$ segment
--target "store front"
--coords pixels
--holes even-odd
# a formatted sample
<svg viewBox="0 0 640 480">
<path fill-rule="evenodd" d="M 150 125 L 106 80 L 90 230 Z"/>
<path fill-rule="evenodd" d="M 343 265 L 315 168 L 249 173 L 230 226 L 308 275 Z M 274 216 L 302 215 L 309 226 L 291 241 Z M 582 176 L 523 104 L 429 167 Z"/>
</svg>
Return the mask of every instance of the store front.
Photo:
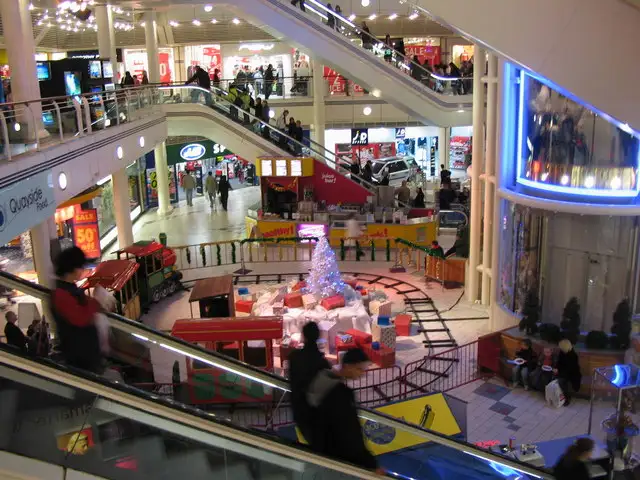
<svg viewBox="0 0 640 480">
<path fill-rule="evenodd" d="M 208 45 L 190 45 L 184 47 L 184 57 L 187 70 L 187 78 L 189 78 L 193 75 L 195 66 L 199 66 L 209 73 L 209 75 L 212 79 L 217 68 L 222 75 L 222 61 L 221 46 L 218 44 L 212 44 Z"/>
<path fill-rule="evenodd" d="M 473 126 L 460 126 L 458 127 L 451 127 L 451 131 L 449 148 L 450 158 L 449 168 L 452 170 L 461 170 L 465 171 L 471 165 L 472 143 Z"/>
<path fill-rule="evenodd" d="M 145 49 L 124 49 L 123 54 L 124 71 L 129 71 L 132 76 L 136 76 L 140 81 L 142 78 L 143 71 L 148 71 L 147 53 Z M 173 48 L 158 48 L 158 60 L 160 75 L 160 83 L 169 83 L 175 81 L 176 78 L 174 70 L 174 55 Z"/>
</svg>

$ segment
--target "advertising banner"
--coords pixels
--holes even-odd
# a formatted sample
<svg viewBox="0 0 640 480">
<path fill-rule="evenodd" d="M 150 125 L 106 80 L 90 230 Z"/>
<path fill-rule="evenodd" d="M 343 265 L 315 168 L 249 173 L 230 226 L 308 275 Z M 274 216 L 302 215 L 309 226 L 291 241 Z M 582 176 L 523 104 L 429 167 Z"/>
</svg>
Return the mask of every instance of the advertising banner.
<svg viewBox="0 0 640 480">
<path fill-rule="evenodd" d="M 88 259 L 95 259 L 101 257 L 100 238 L 98 224 L 98 220 L 97 209 L 81 209 L 80 206 L 76 206 L 75 214 L 73 220 L 73 238 L 74 244 L 82 250 Z"/>
<path fill-rule="evenodd" d="M 329 94 L 347 94 L 347 86 L 349 89 L 349 93 L 356 93 L 360 94 L 364 92 L 363 88 L 340 75 L 337 71 L 326 66 L 324 66 L 323 75 L 329 86 Z"/>
<path fill-rule="evenodd" d="M 56 205 L 50 171 L 46 171 L 29 177 L 6 188 L 0 189 L 0 244 L 9 243 L 12 239 L 55 214 Z"/>
<path fill-rule="evenodd" d="M 419 45 L 405 45 L 405 50 L 406 54 L 412 61 L 414 56 L 417 56 L 421 64 L 424 64 L 426 59 L 428 61 L 430 67 L 440 64 L 441 58 L 441 47 L 439 46 Z"/>
</svg>

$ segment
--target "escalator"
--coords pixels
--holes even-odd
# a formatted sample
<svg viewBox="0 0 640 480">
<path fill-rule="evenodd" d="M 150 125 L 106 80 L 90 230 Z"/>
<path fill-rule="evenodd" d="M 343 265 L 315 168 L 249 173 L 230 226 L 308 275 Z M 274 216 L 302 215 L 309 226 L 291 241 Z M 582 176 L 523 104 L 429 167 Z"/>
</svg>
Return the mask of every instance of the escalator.
<svg viewBox="0 0 640 480">
<path fill-rule="evenodd" d="M 104 478 L 115 479 L 173 479 L 179 477 L 194 479 L 292 479 L 377 478 L 373 473 L 311 453 L 304 447 L 279 434 L 277 417 L 285 410 L 288 385 L 285 379 L 167 335 L 125 318 L 109 315 L 111 336 L 110 373 L 120 372 L 120 377 L 107 374 L 101 377 L 64 366 L 53 359 L 32 358 L 3 345 L 0 353 L 0 450 Z M 422 442 L 429 442 L 428 458 L 408 460 L 387 474 L 394 478 L 437 479 L 504 479 L 553 478 L 547 472 L 483 450 L 464 442 L 367 409 L 360 409 L 359 413 L 369 430 L 414 436 Z M 256 401 L 242 405 L 238 402 L 211 404 L 200 403 L 185 395 L 183 389 L 219 388 L 221 383 L 186 384 L 181 380 L 184 362 L 192 362 L 226 376 L 225 392 L 240 389 Z M 44 289 L 2 272 L 0 284 L 46 301 L 49 293 Z M 261 425 L 261 415 L 268 420 Z"/>
<path fill-rule="evenodd" d="M 640 111 L 636 108 L 637 88 L 633 80 L 640 75 L 640 64 L 620 60 L 635 58 L 637 46 L 640 42 L 640 9 L 630 3 L 619 0 L 571 0 L 563 2 L 512 2 L 508 0 L 490 0 L 482 2 L 425 0 L 415 0 L 415 7 L 449 28 L 546 78 L 564 90 L 635 130 L 640 132 Z M 611 38 L 619 39 L 612 48 Z"/>
<path fill-rule="evenodd" d="M 380 40 L 364 32 L 348 19 L 333 13 L 337 28 L 331 28 L 323 23 L 328 14 L 326 6 L 318 1 L 312 0 L 306 2 L 307 11 L 303 12 L 287 0 L 236 0 L 231 8 L 237 8 L 248 21 L 278 38 L 285 36 L 290 41 L 319 57 L 325 65 L 330 66 L 367 90 L 401 110 L 428 125 L 446 126 L 467 125 L 471 124 L 472 97 L 463 90 L 460 78 L 449 78 L 434 74 L 395 50 L 389 62 L 375 53 L 386 48 Z"/>
</svg>

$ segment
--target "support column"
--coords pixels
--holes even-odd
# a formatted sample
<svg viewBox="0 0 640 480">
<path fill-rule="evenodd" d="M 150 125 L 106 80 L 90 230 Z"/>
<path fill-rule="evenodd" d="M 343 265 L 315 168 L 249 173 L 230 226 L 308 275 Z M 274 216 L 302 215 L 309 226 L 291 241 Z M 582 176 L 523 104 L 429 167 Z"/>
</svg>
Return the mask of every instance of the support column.
<svg viewBox="0 0 640 480">
<path fill-rule="evenodd" d="M 446 169 L 449 168 L 450 158 L 450 135 L 451 129 L 448 127 L 440 127 L 438 134 L 438 164 L 436 170 L 436 178 L 438 178 L 441 170 L 440 165 L 444 165 Z"/>
<path fill-rule="evenodd" d="M 482 82 L 481 67 L 473 80 L 473 123 L 472 156 L 471 191 L 470 245 L 469 268 L 467 298 L 470 302 L 475 302 L 478 298 L 480 254 L 482 223 L 482 190 L 480 180 L 480 175 L 483 169 L 484 145 L 485 92 Z M 476 44 L 474 51 L 474 55 L 477 66 L 484 65 L 485 57 L 485 50 Z"/>
<path fill-rule="evenodd" d="M 134 243 L 131 217 L 130 214 L 129 188 L 126 168 L 123 168 L 112 174 L 114 211 L 119 248 L 121 249 L 131 245 Z"/>
<path fill-rule="evenodd" d="M 482 265 L 481 301 L 483 305 L 489 305 L 491 294 L 491 285 L 495 274 L 491 267 L 494 206 L 496 160 L 496 132 L 497 126 L 496 122 L 497 98 L 497 57 L 490 53 L 488 58 L 487 81 L 486 153 L 485 160 L 484 222 L 483 224 Z"/>
<path fill-rule="evenodd" d="M 164 141 L 155 147 L 154 151 L 156 176 L 158 196 L 158 214 L 163 215 L 171 211 L 169 191 L 169 174 L 170 174 L 167 162 L 166 149 L 166 145 Z"/>
<path fill-rule="evenodd" d="M 314 58 L 312 62 L 313 88 L 313 117 L 314 123 L 313 136 L 313 140 L 324 147 L 325 145 L 325 89 L 326 88 L 323 77 L 323 70 L 324 68 L 322 62 Z"/>
<path fill-rule="evenodd" d="M 29 7 L 29 0 L 0 0 L 0 10 L 9 65 L 11 70 L 11 83 L 13 102 L 27 101 L 40 99 L 40 91 L 36 68 L 35 53 L 35 43 Z M 38 102 L 33 102 L 26 108 L 21 108 L 16 111 L 18 122 L 25 124 L 27 128 L 26 137 L 31 140 L 36 139 L 36 132 L 40 137 L 49 136 L 42 123 L 42 105 Z"/>
<path fill-rule="evenodd" d="M 115 32 L 113 26 L 113 13 L 110 6 L 102 5 L 95 6 L 95 12 L 97 28 L 97 35 L 99 55 L 101 59 L 109 59 L 112 65 L 115 79 L 118 71 L 115 41 Z"/>
<path fill-rule="evenodd" d="M 57 234 L 56 230 L 55 219 L 51 217 L 30 229 L 29 233 L 31 238 L 32 256 L 34 266 L 38 279 L 38 283 L 46 287 L 50 288 L 54 287 L 54 276 L 52 260 L 52 256 L 57 254 L 56 247 L 52 248 L 52 244 L 57 240 Z"/>
<path fill-rule="evenodd" d="M 157 17 L 155 11 L 149 11 L 144 13 L 145 29 L 145 41 L 147 56 L 148 73 L 149 83 L 159 83 L 160 81 L 159 63 L 158 58 L 157 27 Z"/>
</svg>

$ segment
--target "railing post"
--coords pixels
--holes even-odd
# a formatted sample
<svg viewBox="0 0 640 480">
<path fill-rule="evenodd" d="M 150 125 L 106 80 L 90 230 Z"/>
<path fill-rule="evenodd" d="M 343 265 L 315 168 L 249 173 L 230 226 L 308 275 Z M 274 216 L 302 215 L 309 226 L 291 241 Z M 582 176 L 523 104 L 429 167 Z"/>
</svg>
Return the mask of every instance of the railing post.
<svg viewBox="0 0 640 480">
<path fill-rule="evenodd" d="M 7 125 L 6 118 L 3 111 L 0 108 L 0 118 L 2 134 L 2 138 L 6 151 L 7 160 L 11 161 L 11 146 L 9 140 L 8 128 Z"/>
<path fill-rule="evenodd" d="M 52 100 L 52 103 L 55 109 L 56 113 L 56 119 L 59 131 L 60 142 L 64 142 L 64 131 L 62 123 L 61 113 L 59 105 L 55 100 Z"/>
<path fill-rule="evenodd" d="M 72 102 L 76 113 L 76 120 L 77 124 L 78 132 L 77 132 L 79 136 L 83 136 L 85 135 L 84 130 L 80 103 L 76 98 L 72 98 Z"/>
<path fill-rule="evenodd" d="M 246 274 L 250 272 L 252 270 L 247 269 L 245 264 L 244 243 L 240 242 L 240 258 L 241 268 L 234 273 L 242 274 Z M 250 247 L 251 249 L 251 245 L 249 242 L 249 252 L 251 252 Z"/>
<path fill-rule="evenodd" d="M 82 102 L 84 109 L 84 114 L 85 120 L 87 127 L 87 133 L 92 133 L 91 117 L 90 110 L 89 102 L 85 96 L 82 97 Z"/>
</svg>

